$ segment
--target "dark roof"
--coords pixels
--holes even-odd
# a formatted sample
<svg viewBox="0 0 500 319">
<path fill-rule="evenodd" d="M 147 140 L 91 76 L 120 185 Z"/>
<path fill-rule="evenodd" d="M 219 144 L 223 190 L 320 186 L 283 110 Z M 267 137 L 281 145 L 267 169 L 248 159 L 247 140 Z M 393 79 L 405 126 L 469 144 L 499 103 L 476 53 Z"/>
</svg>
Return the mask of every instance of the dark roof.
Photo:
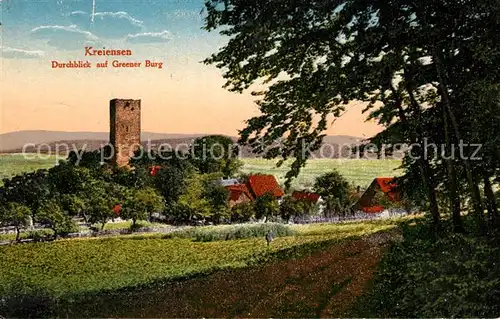
<svg viewBox="0 0 500 319">
<path fill-rule="evenodd" d="M 267 193 L 271 193 L 274 197 L 280 197 L 284 196 L 284 192 L 279 185 L 276 179 L 273 175 L 250 175 L 248 178 L 249 187 L 255 196 L 256 197 L 262 196 Z"/>
</svg>

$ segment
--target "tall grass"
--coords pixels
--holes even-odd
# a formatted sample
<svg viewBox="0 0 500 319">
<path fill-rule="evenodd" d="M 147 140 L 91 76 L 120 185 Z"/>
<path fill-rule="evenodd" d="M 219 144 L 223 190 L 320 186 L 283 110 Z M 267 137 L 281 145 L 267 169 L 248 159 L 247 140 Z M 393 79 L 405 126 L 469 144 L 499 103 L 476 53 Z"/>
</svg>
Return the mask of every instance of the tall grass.
<svg viewBox="0 0 500 319">
<path fill-rule="evenodd" d="M 173 232 L 164 236 L 164 238 L 189 238 L 197 242 L 206 242 L 226 240 L 242 239 L 256 237 L 264 237 L 270 230 L 275 237 L 291 236 L 296 234 L 296 232 L 286 225 L 275 223 L 265 223 L 263 224 L 248 224 L 232 225 L 216 226 L 200 227 L 202 228 L 195 227 Z"/>
</svg>

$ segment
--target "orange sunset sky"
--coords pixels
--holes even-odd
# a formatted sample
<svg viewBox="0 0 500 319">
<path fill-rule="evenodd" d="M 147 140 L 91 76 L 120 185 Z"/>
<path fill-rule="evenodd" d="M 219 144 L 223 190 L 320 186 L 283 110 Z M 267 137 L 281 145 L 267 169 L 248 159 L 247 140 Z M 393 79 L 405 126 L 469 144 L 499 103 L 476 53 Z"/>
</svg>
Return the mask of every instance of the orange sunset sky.
<svg viewBox="0 0 500 319">
<path fill-rule="evenodd" d="M 113 98 L 142 99 L 142 127 L 144 131 L 168 133 L 215 133 L 236 135 L 238 129 L 244 128 L 244 121 L 259 113 L 249 92 L 242 94 L 229 92 L 221 87 L 224 83 L 220 71 L 213 66 L 202 65 L 200 61 L 219 48 L 226 40 L 216 34 L 200 30 L 201 20 L 192 12 L 199 12 L 202 3 L 180 8 L 161 7 L 149 9 L 166 15 L 152 19 L 139 6 L 131 7 L 118 6 L 119 1 L 97 2 L 96 15 L 102 14 L 85 30 L 85 20 L 81 21 L 89 8 L 85 1 L 57 1 L 45 0 L 44 5 L 54 5 L 54 12 L 44 6 L 31 7 L 35 2 L 22 1 L 14 4 L 3 12 L 2 30 L 1 89 L 1 107 L 0 133 L 23 130 L 108 131 L 109 115 L 109 100 Z M 51 69 L 51 61 L 87 60 L 93 63 L 105 61 L 112 60 L 142 61 L 146 59 L 163 62 L 163 68 L 108 69 Z M 331 135 L 371 136 L 380 130 L 376 123 L 365 123 L 361 105 L 355 105 L 327 131 Z M 85 57 L 84 50 L 85 45 L 94 45 L 99 49 L 104 46 L 109 49 L 132 49 L 132 57 Z M 106 20 L 106 29 L 99 29 L 98 22 Z M 112 24 L 116 24 L 116 33 L 107 32 Z M 47 14 L 38 14 L 41 10 L 49 10 Z M 60 3 L 66 3 L 65 7 L 60 8 Z"/>
</svg>

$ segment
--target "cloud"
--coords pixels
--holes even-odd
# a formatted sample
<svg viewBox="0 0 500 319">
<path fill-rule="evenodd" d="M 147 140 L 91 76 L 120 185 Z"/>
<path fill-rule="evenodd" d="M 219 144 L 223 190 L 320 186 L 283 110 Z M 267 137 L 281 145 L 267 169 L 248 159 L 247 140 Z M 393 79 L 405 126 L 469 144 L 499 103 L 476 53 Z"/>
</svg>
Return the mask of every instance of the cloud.
<svg viewBox="0 0 500 319">
<path fill-rule="evenodd" d="M 3 58 L 10 59 L 38 59 L 43 57 L 45 52 L 41 51 L 31 51 L 22 49 L 18 49 L 9 47 L 1 47 L 2 55 Z"/>
<path fill-rule="evenodd" d="M 74 11 L 69 14 L 70 21 L 83 29 L 92 31 L 95 34 L 101 37 L 108 38 L 122 38 L 129 34 L 137 33 L 143 31 L 143 22 L 134 18 L 126 12 L 121 11 L 119 12 L 95 12 L 93 24 L 91 21 L 91 14 L 83 11 Z"/>
<path fill-rule="evenodd" d="M 83 49 L 84 46 L 92 45 L 97 46 L 99 38 L 90 32 L 79 29 L 76 25 L 66 26 L 59 26 L 56 25 L 52 26 L 42 26 L 34 28 L 30 32 L 31 36 L 37 39 L 48 40 L 47 44 L 62 50 L 72 50 Z"/>
<path fill-rule="evenodd" d="M 90 15 L 86 12 L 82 11 L 74 11 L 69 14 L 69 18 L 72 24 L 79 26 L 81 28 L 86 29 L 90 27 L 91 23 Z"/>
<path fill-rule="evenodd" d="M 155 43 L 163 43 L 167 42 L 172 39 L 171 33 L 166 30 L 164 30 L 164 31 L 156 33 L 150 32 L 147 33 L 129 34 L 126 39 L 127 42 L 136 44 Z"/>
<path fill-rule="evenodd" d="M 187 19 L 192 20 L 190 19 L 202 21 L 205 15 L 204 16 L 204 11 L 202 12 L 191 10 L 172 10 L 174 11 L 169 11 L 165 12 L 166 17 L 170 19 Z"/>
</svg>

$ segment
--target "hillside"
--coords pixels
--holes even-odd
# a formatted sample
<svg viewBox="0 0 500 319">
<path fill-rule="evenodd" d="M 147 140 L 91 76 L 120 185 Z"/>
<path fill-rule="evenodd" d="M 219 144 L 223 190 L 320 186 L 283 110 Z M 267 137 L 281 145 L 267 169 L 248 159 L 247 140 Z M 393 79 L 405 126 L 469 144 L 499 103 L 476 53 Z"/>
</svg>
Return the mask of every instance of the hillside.
<svg viewBox="0 0 500 319">
<path fill-rule="evenodd" d="M 98 144 L 102 141 L 107 141 L 109 138 L 109 132 L 74 132 L 58 131 L 36 130 L 26 130 L 22 131 L 19 131 L 0 134 L 0 152 L 5 152 L 10 153 L 14 150 L 22 149 L 23 145 L 30 143 L 36 144 L 47 143 L 51 143 L 57 141 L 79 141 L 85 141 L 92 144 L 96 143 Z M 181 138 L 190 138 L 205 135 L 203 134 L 187 134 L 165 133 L 142 132 L 141 137 L 142 140 L 174 139 Z"/>
<path fill-rule="evenodd" d="M 83 148 L 86 150 L 95 150 L 108 143 L 109 137 L 109 133 L 105 132 L 71 132 L 49 131 L 20 131 L 0 134 L 0 152 L 5 153 L 22 153 L 20 152 L 36 153 L 38 148 L 42 153 L 58 153 L 66 154 L 72 150 L 78 150 Z M 204 135 L 202 134 L 174 134 L 162 133 L 142 132 L 141 137 L 143 147 L 155 149 L 161 145 L 167 145 L 174 149 L 186 150 L 188 145 L 197 137 Z M 338 158 L 341 148 L 343 157 L 348 155 L 348 146 L 359 143 L 361 139 L 356 137 L 343 135 L 336 136 L 325 136 L 323 144 L 324 146 L 322 150 L 315 153 L 316 157 L 321 158 Z M 256 157 L 247 146 L 241 149 L 241 157 Z M 238 137 L 231 137 L 235 142 Z"/>
</svg>

